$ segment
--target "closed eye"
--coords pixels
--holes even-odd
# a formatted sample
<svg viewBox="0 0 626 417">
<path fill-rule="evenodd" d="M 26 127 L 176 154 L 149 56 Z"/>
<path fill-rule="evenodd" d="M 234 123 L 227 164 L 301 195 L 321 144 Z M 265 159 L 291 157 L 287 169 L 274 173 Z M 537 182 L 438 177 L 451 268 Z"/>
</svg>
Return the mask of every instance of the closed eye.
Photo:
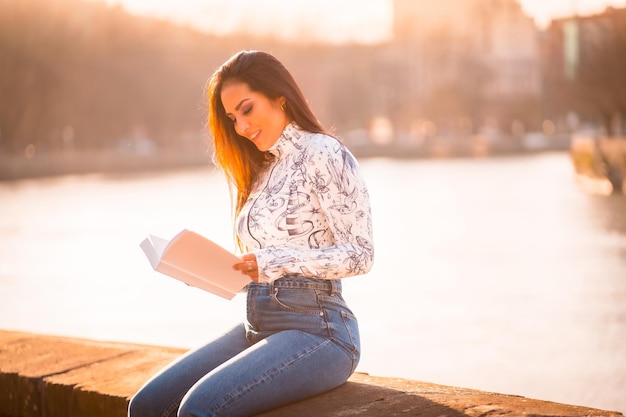
<svg viewBox="0 0 626 417">
<path fill-rule="evenodd" d="M 241 114 L 245 116 L 249 114 L 250 114 L 253 109 L 253 104 L 250 103 L 241 109 Z M 227 113 L 227 117 L 235 124 L 237 123 L 237 119 L 236 118 L 233 114 L 229 113 Z M 237 106 L 236 111 L 239 111 L 239 106 Z"/>
<path fill-rule="evenodd" d="M 251 104 L 242 109 L 242 114 L 244 115 L 248 115 L 253 109 L 253 105 Z"/>
</svg>

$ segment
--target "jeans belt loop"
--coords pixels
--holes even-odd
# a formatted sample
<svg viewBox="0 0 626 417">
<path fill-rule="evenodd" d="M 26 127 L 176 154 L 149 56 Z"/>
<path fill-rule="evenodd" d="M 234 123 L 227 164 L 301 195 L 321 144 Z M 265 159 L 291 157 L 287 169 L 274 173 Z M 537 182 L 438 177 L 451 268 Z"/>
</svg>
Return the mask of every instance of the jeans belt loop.
<svg viewBox="0 0 626 417">
<path fill-rule="evenodd" d="M 330 296 L 333 296 L 338 293 L 337 288 L 336 280 L 332 279 L 330 281 L 330 288 L 329 292 Z"/>
</svg>

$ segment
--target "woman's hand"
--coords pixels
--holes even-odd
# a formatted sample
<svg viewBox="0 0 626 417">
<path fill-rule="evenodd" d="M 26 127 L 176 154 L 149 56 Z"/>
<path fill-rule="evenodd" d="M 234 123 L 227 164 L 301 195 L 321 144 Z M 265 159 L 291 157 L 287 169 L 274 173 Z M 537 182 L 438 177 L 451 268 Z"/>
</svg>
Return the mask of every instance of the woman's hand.
<svg viewBox="0 0 626 417">
<path fill-rule="evenodd" d="M 242 256 L 242 262 L 233 265 L 233 269 L 241 271 L 241 273 L 250 277 L 253 282 L 258 282 L 258 267 L 255 255 L 251 253 L 247 253 Z"/>
</svg>

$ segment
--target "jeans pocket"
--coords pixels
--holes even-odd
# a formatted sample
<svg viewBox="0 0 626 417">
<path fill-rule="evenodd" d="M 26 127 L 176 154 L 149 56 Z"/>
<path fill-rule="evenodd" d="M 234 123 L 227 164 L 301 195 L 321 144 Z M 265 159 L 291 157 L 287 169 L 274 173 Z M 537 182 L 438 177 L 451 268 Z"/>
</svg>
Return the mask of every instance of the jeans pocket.
<svg viewBox="0 0 626 417">
<path fill-rule="evenodd" d="M 322 315 L 322 308 L 319 303 L 317 291 L 313 289 L 275 287 L 271 296 L 273 301 L 280 309 L 291 312 L 312 315 Z"/>
</svg>

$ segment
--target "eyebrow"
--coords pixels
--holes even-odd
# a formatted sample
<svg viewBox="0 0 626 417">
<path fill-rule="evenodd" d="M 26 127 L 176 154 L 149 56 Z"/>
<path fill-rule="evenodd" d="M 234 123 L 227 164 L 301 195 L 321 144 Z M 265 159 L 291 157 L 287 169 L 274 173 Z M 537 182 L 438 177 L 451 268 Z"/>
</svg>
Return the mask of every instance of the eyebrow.
<svg viewBox="0 0 626 417">
<path fill-rule="evenodd" d="M 234 110 L 237 111 L 239 110 L 244 103 L 245 102 L 251 99 L 252 98 L 247 97 L 247 98 L 242 99 L 237 105 Z M 227 115 L 232 115 L 232 113 L 227 113 Z"/>
</svg>

